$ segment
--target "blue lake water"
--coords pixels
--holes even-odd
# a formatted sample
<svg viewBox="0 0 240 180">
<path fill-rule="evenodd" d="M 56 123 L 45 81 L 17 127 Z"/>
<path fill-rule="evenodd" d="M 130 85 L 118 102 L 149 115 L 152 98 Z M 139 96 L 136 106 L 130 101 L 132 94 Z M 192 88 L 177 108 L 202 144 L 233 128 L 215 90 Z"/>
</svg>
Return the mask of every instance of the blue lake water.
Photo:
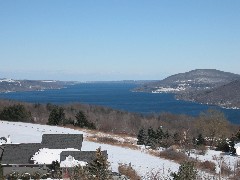
<svg viewBox="0 0 240 180">
<path fill-rule="evenodd" d="M 191 102 L 179 101 L 175 99 L 173 94 L 157 94 L 134 92 L 129 91 L 137 86 L 135 84 L 127 83 L 82 83 L 58 90 L 35 91 L 29 92 L 21 92 L 1 93 L 0 96 L 1 99 L 11 99 L 28 102 L 35 103 L 43 103 L 64 104 L 76 102 L 88 104 L 100 105 L 109 107 L 120 110 L 145 114 L 166 112 L 170 112 L 176 114 L 186 114 L 196 116 L 201 112 L 206 110 L 210 108 L 215 108 L 223 112 L 229 121 L 234 122 L 232 123 L 240 124 L 240 110 L 224 109 L 214 106 L 204 105 L 196 103 Z"/>
</svg>

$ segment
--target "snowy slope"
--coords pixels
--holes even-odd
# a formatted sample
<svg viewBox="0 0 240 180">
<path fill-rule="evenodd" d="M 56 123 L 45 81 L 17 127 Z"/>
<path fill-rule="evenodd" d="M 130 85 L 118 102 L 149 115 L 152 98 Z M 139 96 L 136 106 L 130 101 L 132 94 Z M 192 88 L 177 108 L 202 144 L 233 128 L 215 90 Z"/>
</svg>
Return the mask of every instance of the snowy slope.
<svg viewBox="0 0 240 180">
<path fill-rule="evenodd" d="M 111 164 L 112 171 L 117 171 L 118 165 L 120 163 L 127 164 L 131 163 L 132 167 L 137 170 L 140 175 L 143 176 L 148 172 L 154 170 L 159 170 L 163 174 L 167 176 L 170 174 L 170 170 L 174 172 L 178 170 L 179 164 L 173 162 L 168 160 L 158 158 L 140 151 L 141 150 L 134 150 L 126 148 L 109 145 L 86 141 L 84 140 L 82 148 L 83 151 L 91 150 L 89 151 L 96 150 L 99 146 L 103 150 L 108 150 L 108 159 Z M 67 133 L 76 134 L 82 134 L 86 137 L 88 134 L 84 132 L 79 131 L 67 128 L 52 126 L 34 124 L 17 122 L 0 121 L 0 137 L 6 137 L 10 135 L 12 143 L 40 143 L 42 138 L 42 134 L 46 133 L 51 134 Z"/>
</svg>

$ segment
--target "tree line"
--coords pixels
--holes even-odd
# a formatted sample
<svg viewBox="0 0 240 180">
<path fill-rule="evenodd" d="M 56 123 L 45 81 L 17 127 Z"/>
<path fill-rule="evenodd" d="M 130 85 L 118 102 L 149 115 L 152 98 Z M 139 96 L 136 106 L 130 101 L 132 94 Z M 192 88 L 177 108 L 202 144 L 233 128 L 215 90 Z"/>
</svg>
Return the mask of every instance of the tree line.
<svg viewBox="0 0 240 180">
<path fill-rule="evenodd" d="M 155 132 L 160 126 L 165 133 L 161 143 L 164 144 L 165 139 L 172 140 L 174 138 L 190 139 L 197 138 L 200 133 L 204 137 L 209 137 L 208 142 L 210 146 L 216 146 L 216 139 L 231 138 L 232 134 L 236 133 L 239 129 L 239 125 L 231 124 L 226 118 L 222 112 L 214 109 L 210 109 L 201 113 L 196 117 L 185 115 L 173 114 L 165 112 L 158 114 L 153 114 L 145 115 L 117 110 L 101 106 L 73 103 L 74 104 L 56 105 L 50 103 L 46 104 L 17 102 L 15 101 L 0 100 L 0 119 L 5 120 L 39 123 L 41 124 L 62 125 L 72 125 L 100 130 L 100 131 L 132 135 L 137 136 L 140 129 L 145 129 L 146 131 L 151 127 Z"/>
</svg>

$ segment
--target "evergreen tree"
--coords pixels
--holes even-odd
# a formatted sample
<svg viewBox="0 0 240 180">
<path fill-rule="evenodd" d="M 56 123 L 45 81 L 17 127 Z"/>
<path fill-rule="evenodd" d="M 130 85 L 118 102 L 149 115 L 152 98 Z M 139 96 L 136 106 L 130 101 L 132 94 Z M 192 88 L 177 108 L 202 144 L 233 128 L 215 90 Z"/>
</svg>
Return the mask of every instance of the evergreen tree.
<svg viewBox="0 0 240 180">
<path fill-rule="evenodd" d="M 151 126 L 148 130 L 148 135 L 147 133 L 148 136 L 147 141 L 147 145 L 154 149 L 157 147 L 157 138 L 156 133 Z"/>
<path fill-rule="evenodd" d="M 162 140 L 164 136 L 164 133 L 162 127 L 160 126 L 156 131 L 156 137 L 158 140 Z"/>
<path fill-rule="evenodd" d="M 0 119 L 12 121 L 16 121 L 27 122 L 32 121 L 32 119 L 31 112 L 26 110 L 26 109 L 23 105 L 19 104 L 15 105 L 6 107 L 5 106 L 0 114 Z"/>
<path fill-rule="evenodd" d="M 235 146 L 235 137 L 231 137 L 229 141 L 229 150 L 230 154 L 235 155 L 236 154 L 236 150 L 234 146 Z"/>
<path fill-rule="evenodd" d="M 109 169 L 109 163 L 103 153 L 102 154 L 101 148 L 98 148 L 96 151 L 96 156 L 94 160 L 90 163 L 87 166 L 87 170 L 88 170 L 90 175 L 90 179 L 95 180 L 108 180 L 112 179 L 111 173 Z"/>
<path fill-rule="evenodd" d="M 71 172 L 70 180 L 91 180 L 91 176 L 89 172 L 86 167 L 78 165 L 79 166 L 75 166 L 72 173 Z"/>
<path fill-rule="evenodd" d="M 137 144 L 140 145 L 146 145 L 147 141 L 147 136 L 146 132 L 144 128 L 141 128 L 138 133 L 137 138 L 138 139 Z"/>
<path fill-rule="evenodd" d="M 201 133 L 200 133 L 197 138 L 196 141 L 196 145 L 199 145 L 197 146 L 201 145 L 205 145 L 205 140 L 202 135 Z"/>
<path fill-rule="evenodd" d="M 226 139 L 221 139 L 217 141 L 219 142 L 218 143 L 216 147 L 216 150 L 225 152 L 229 152 L 230 151 L 230 147 L 229 144 Z"/>
<path fill-rule="evenodd" d="M 55 107 L 55 109 L 54 107 L 50 113 L 48 120 L 48 124 L 51 125 L 59 125 L 59 123 L 62 123 L 62 125 L 65 119 L 65 115 L 64 110 L 62 107 Z"/>
<path fill-rule="evenodd" d="M 177 173 L 172 173 L 171 176 L 173 176 L 173 180 L 195 180 L 197 177 L 197 171 L 194 166 L 194 163 L 190 161 L 186 161 L 181 164 Z"/>
<path fill-rule="evenodd" d="M 62 176 L 62 174 L 60 168 L 60 163 L 57 161 L 52 161 L 51 168 L 50 166 L 52 174 L 52 178 L 61 178 Z"/>
<path fill-rule="evenodd" d="M 75 115 L 77 121 L 76 125 L 82 128 L 86 127 L 87 128 L 92 129 L 96 129 L 95 125 L 94 124 L 94 123 L 88 121 L 86 115 L 81 111 L 79 111 L 76 115 L 76 117 Z"/>
<path fill-rule="evenodd" d="M 177 133 L 174 133 L 173 137 L 174 143 L 180 145 L 182 138 L 179 133 L 175 132 Z"/>
</svg>

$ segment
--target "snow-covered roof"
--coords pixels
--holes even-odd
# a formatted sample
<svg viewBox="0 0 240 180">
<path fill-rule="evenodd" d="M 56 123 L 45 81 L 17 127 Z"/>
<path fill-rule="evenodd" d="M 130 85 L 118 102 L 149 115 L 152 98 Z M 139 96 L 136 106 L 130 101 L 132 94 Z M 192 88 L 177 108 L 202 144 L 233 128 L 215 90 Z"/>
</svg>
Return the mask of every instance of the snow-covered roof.
<svg viewBox="0 0 240 180">
<path fill-rule="evenodd" d="M 61 161 L 60 166 L 61 167 L 74 167 L 78 165 L 82 166 L 86 166 L 87 164 L 87 162 L 75 160 L 75 158 L 70 155 L 63 161 Z"/>
<path fill-rule="evenodd" d="M 35 153 L 31 159 L 32 160 L 34 161 L 34 164 L 50 164 L 53 162 L 51 161 L 56 161 L 60 162 L 60 156 L 61 152 L 66 151 L 80 151 L 77 149 L 72 148 L 62 149 L 55 149 L 41 148 L 40 150 Z"/>
</svg>

